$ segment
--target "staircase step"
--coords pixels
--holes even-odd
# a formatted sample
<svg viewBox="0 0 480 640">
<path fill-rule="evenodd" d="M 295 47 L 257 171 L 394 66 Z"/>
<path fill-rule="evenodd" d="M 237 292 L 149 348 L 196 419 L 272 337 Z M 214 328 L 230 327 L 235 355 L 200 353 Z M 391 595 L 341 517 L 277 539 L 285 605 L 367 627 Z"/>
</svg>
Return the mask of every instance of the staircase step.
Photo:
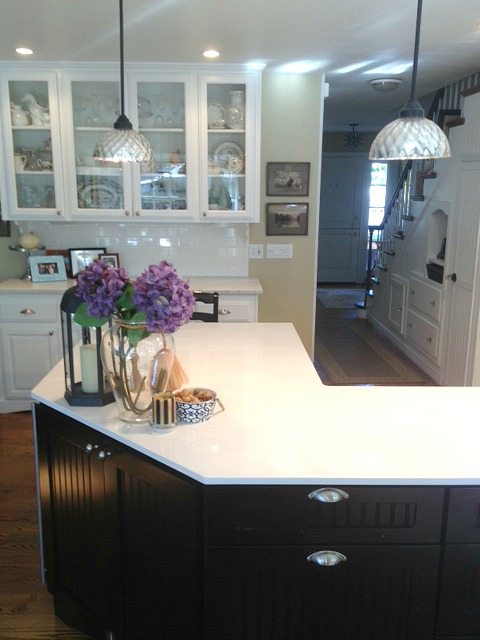
<svg viewBox="0 0 480 640">
<path fill-rule="evenodd" d="M 414 201 L 424 201 L 425 199 L 426 198 L 422 195 L 413 195 L 415 196 L 411 196 L 411 200 Z"/>
<path fill-rule="evenodd" d="M 449 128 L 465 125 L 465 120 L 464 116 L 459 118 L 453 119 L 445 123 L 445 126 Z"/>
<path fill-rule="evenodd" d="M 404 235 L 403 231 L 397 231 L 392 234 L 393 237 L 404 240 Z"/>
<path fill-rule="evenodd" d="M 425 174 L 423 174 L 420 176 L 424 179 L 435 179 L 437 176 L 436 172 L 432 172 L 434 171 Z"/>
<path fill-rule="evenodd" d="M 371 283 L 378 285 L 380 285 L 380 279 L 376 277 L 371 277 L 370 280 Z"/>
<path fill-rule="evenodd" d="M 387 270 L 388 272 L 388 267 L 384 265 L 378 264 L 377 267 L 379 269 L 386 272 Z"/>
<path fill-rule="evenodd" d="M 406 216 L 402 216 L 402 220 L 410 222 L 414 221 L 415 218 L 413 216 L 409 215 L 404 215 Z"/>
<path fill-rule="evenodd" d="M 393 256 L 397 255 L 395 253 L 395 251 L 389 249 L 387 250 L 388 249 L 384 250 L 384 254 L 385 252 L 388 255 Z"/>
</svg>

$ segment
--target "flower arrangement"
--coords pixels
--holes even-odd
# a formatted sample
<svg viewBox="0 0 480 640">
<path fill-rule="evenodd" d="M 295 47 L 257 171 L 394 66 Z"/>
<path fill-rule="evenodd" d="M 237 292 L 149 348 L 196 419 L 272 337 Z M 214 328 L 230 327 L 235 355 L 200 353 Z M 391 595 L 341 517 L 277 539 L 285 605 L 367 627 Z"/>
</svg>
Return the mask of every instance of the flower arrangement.
<svg viewBox="0 0 480 640">
<path fill-rule="evenodd" d="M 172 333 L 191 318 L 195 300 L 187 282 L 178 275 L 172 264 L 162 260 L 158 265 L 151 265 L 136 279 L 131 281 L 125 269 L 112 267 L 106 264 L 101 259 L 92 263 L 78 275 L 76 295 L 83 301 L 75 312 L 74 320 L 82 326 L 95 327 L 104 325 L 112 316 L 118 320 L 143 326 L 136 330 L 129 331 L 129 341 L 131 345 L 154 332 L 161 331 Z"/>
</svg>

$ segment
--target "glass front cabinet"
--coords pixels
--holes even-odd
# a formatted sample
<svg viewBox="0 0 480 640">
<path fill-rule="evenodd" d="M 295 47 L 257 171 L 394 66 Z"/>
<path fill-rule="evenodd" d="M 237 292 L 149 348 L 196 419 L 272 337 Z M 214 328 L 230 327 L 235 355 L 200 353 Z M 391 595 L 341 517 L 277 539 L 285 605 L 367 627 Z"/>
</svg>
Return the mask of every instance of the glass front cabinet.
<svg viewBox="0 0 480 640">
<path fill-rule="evenodd" d="M 210 222 L 223 221 L 250 222 L 259 220 L 260 72 L 233 72 L 231 67 L 215 74 L 206 74 L 203 64 L 199 69 L 175 65 L 145 70 L 145 65 L 127 67 L 125 79 L 125 110 L 134 127 L 146 136 L 153 149 L 154 162 L 150 167 L 143 164 L 121 165 L 93 160 L 93 148 L 104 131 L 111 129 L 119 114 L 119 78 L 117 65 L 99 65 L 92 69 L 81 66 L 43 73 L 31 73 L 32 78 L 3 74 L 3 120 L 8 123 L 4 136 L 6 163 L 5 189 L 10 195 L 10 206 L 4 217 L 31 219 L 133 220 L 143 218 L 159 221 Z"/>
<path fill-rule="evenodd" d="M 5 195 L 2 214 L 4 219 L 61 219 L 66 216 L 63 165 L 62 161 L 58 109 L 58 96 L 57 73 L 38 69 L 36 72 L 19 72 L 1 75 L 3 149 L 3 170 L 1 178 L 2 191 Z"/>
</svg>

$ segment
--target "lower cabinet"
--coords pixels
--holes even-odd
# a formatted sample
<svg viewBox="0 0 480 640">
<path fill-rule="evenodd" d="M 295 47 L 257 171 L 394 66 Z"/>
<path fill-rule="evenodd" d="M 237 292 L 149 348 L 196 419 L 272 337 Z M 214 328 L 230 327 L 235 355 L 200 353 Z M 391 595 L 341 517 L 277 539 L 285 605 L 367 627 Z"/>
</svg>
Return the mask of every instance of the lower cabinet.
<svg viewBox="0 0 480 640">
<path fill-rule="evenodd" d="M 102 640 L 347 640 L 474 640 L 480 638 L 480 546 L 478 540 L 480 488 L 359 486 L 325 487 L 302 486 L 202 485 L 46 406 L 36 405 L 35 414 L 45 579 L 54 600 L 56 614 L 66 623 Z"/>
</svg>

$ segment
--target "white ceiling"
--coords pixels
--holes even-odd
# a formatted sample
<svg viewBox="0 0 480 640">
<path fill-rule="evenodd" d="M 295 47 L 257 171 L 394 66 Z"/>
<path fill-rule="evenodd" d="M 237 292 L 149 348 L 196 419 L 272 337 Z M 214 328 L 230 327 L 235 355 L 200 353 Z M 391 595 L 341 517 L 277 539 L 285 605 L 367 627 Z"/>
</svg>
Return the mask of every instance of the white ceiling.
<svg viewBox="0 0 480 640">
<path fill-rule="evenodd" d="M 207 48 L 216 48 L 222 53 L 217 62 L 230 63 L 260 62 L 266 64 L 266 71 L 278 71 L 286 64 L 302 62 L 325 71 L 331 94 L 325 105 L 325 131 L 347 130 L 349 123 L 359 123 L 357 130 L 377 130 L 396 116 L 410 95 L 410 76 L 413 53 L 417 0 L 124 0 L 126 62 L 159 62 L 200 63 L 205 61 L 200 53 Z M 31 61 L 117 61 L 119 48 L 117 0 L 0 0 L 0 61 L 19 60 L 14 48 L 21 45 L 31 47 L 36 53 L 23 61 L 26 66 Z M 423 97 L 450 83 L 480 70 L 480 0 L 424 0 L 417 95 Z M 367 80 L 381 76 L 401 77 L 404 81 L 400 90 L 387 94 L 375 93 L 367 84 Z M 341 73 L 342 68 L 357 66 L 357 70 Z"/>
</svg>

